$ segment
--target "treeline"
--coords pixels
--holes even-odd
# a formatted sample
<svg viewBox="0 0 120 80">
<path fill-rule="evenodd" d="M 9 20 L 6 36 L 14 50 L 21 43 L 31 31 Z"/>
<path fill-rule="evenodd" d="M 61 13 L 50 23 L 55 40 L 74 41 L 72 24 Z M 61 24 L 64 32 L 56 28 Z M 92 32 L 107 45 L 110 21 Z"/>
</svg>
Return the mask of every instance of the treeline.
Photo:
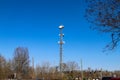
<svg viewBox="0 0 120 80">
<path fill-rule="evenodd" d="M 19 47 L 15 49 L 14 53 L 13 58 L 8 60 L 3 56 L 2 55 L 1 53 L 0 56 L 0 80 L 5 79 L 37 79 L 35 78 L 46 80 L 58 80 L 56 79 L 69 80 L 78 79 L 78 80 L 83 78 L 84 80 L 86 79 L 90 79 L 97 78 L 99 79 L 104 76 L 113 76 L 120 77 L 120 72 L 118 71 L 114 71 L 114 72 L 98 70 L 93 70 L 89 68 L 87 69 L 89 70 L 85 70 L 81 71 L 79 65 L 74 61 L 70 61 L 62 64 L 62 73 L 60 73 L 59 68 L 59 66 L 50 66 L 50 63 L 49 62 L 45 62 L 42 64 L 41 65 L 39 64 L 34 67 L 35 66 L 30 65 L 31 62 L 29 58 L 29 52 L 27 48 L 21 47 Z"/>
<path fill-rule="evenodd" d="M 21 47 L 19 47 L 15 49 L 13 58 L 8 60 L 6 59 L 5 58 L 5 57 L 0 54 L 0 80 L 2 79 L 13 78 L 30 78 L 30 75 L 32 71 L 30 70 L 32 70 L 30 66 L 29 53 L 27 48 Z"/>
<path fill-rule="evenodd" d="M 30 61 L 29 54 L 29 52 L 27 48 L 23 47 L 19 47 L 15 49 L 14 53 L 13 58 L 8 60 L 4 58 L 6 57 L 2 56 L 2 54 L 0 54 L 0 80 L 3 79 L 9 79 L 7 78 L 11 79 L 9 78 L 14 79 L 12 78 L 19 79 L 33 79 L 37 78 L 46 80 L 49 79 L 58 79 L 62 77 L 62 78 L 65 78 L 65 75 L 66 73 L 68 77 L 68 71 L 71 71 L 69 72 L 76 70 L 78 70 L 79 67 L 77 63 L 73 61 L 68 61 L 70 62 L 64 63 L 62 65 L 62 75 L 61 77 L 61 73 L 59 71 L 59 66 L 51 66 L 49 62 L 44 62 L 44 63 L 40 65 L 41 64 L 37 64 L 34 68 L 34 66 L 30 65 L 32 61 Z M 64 72 L 65 74 L 63 74 Z M 70 75 L 71 77 L 71 74 Z"/>
</svg>

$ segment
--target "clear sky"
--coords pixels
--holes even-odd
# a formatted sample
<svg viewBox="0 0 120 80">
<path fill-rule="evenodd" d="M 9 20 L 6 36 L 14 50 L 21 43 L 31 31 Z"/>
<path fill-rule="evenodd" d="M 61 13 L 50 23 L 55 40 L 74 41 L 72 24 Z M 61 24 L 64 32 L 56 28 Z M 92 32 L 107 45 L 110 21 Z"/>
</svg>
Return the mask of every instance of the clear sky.
<svg viewBox="0 0 120 80">
<path fill-rule="evenodd" d="M 14 51 L 15 48 L 20 46 L 29 48 L 29 52 L 30 58 L 34 57 L 35 64 L 44 62 L 48 61 L 53 65 L 58 65 L 59 61 L 59 46 L 57 42 L 59 41 L 59 35 L 58 37 L 59 31 L 58 26 L 62 24 L 65 27 L 63 31 L 65 35 L 64 40 L 66 42 L 63 47 L 64 48 L 63 53 L 63 58 L 64 62 L 71 61 L 75 61 L 80 64 L 80 61 L 82 58 L 83 62 L 83 68 L 86 69 L 90 67 L 93 69 L 99 69 L 103 68 L 105 70 L 120 70 L 120 62 L 119 64 L 120 59 L 119 57 L 120 55 L 119 50 L 113 51 L 109 54 L 103 53 L 102 51 L 104 47 L 110 40 L 110 38 L 108 34 L 103 34 L 99 32 L 91 30 L 89 27 L 90 25 L 85 19 L 84 14 L 86 5 L 84 0 L 0 0 L 0 52 L 6 59 L 12 58 Z"/>
</svg>

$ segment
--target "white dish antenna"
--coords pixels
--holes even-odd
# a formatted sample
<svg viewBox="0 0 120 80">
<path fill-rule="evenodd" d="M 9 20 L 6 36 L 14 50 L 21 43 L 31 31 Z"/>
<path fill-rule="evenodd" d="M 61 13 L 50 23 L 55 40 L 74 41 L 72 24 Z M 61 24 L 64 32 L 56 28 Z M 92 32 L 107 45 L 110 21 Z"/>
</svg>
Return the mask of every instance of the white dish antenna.
<svg viewBox="0 0 120 80">
<path fill-rule="evenodd" d="M 60 29 L 64 28 L 64 26 L 62 25 L 60 25 L 59 28 Z"/>
</svg>

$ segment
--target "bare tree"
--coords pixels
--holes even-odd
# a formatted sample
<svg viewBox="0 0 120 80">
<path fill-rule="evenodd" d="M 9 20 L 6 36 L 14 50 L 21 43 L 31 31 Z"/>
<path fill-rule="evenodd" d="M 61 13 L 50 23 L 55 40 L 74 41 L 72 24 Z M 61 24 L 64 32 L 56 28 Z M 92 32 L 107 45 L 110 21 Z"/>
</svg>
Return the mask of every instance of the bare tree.
<svg viewBox="0 0 120 80">
<path fill-rule="evenodd" d="M 41 69 L 40 65 L 36 65 L 35 72 L 37 78 L 40 78 L 41 76 L 40 77 L 41 73 Z"/>
<path fill-rule="evenodd" d="M 0 54 L 0 79 L 4 79 L 5 77 L 5 67 L 6 61 L 4 57 Z"/>
<path fill-rule="evenodd" d="M 44 64 L 43 62 L 41 66 L 42 74 L 44 79 L 48 79 L 49 75 L 50 63 L 48 62 L 44 62 Z"/>
<path fill-rule="evenodd" d="M 11 78 L 15 77 L 11 75 L 13 75 L 13 71 L 12 73 L 13 70 L 12 65 L 12 61 L 10 60 L 7 61 L 0 53 L 0 79 L 4 79 Z"/>
<path fill-rule="evenodd" d="M 11 79 L 15 78 L 13 70 L 13 64 L 12 60 L 9 59 L 6 63 L 4 68 L 6 69 L 4 69 L 5 71 L 6 78 L 11 78 Z"/>
<path fill-rule="evenodd" d="M 36 76 L 39 78 L 43 79 L 47 79 L 49 77 L 50 67 L 50 63 L 48 62 L 44 62 L 44 64 L 43 62 L 41 66 L 39 65 L 36 66 Z"/>
<path fill-rule="evenodd" d="M 73 80 L 76 75 L 77 77 L 76 73 L 79 67 L 77 63 L 74 61 L 68 61 L 68 62 L 63 64 L 64 73 L 65 73 L 64 77 L 65 79 L 68 78 L 69 80 Z"/>
<path fill-rule="evenodd" d="M 91 28 L 105 33 L 110 33 L 111 37 L 111 41 L 106 47 L 108 50 L 112 50 L 118 46 L 120 39 L 120 0 L 86 0 L 87 2 L 88 7 L 87 5 L 87 7 L 85 16 L 88 21 L 94 25 L 92 25 L 93 27 Z"/>
<path fill-rule="evenodd" d="M 49 76 L 52 80 L 53 79 L 57 78 L 58 74 L 56 72 L 56 67 L 50 67 L 49 70 Z"/>
<path fill-rule="evenodd" d="M 73 71 L 78 69 L 79 67 L 77 63 L 73 61 L 70 61 L 66 63 L 67 69 L 66 67 L 67 71 Z"/>
<path fill-rule="evenodd" d="M 14 56 L 13 61 L 14 59 L 14 69 L 17 74 L 17 77 L 20 78 L 25 78 L 26 74 L 28 77 L 29 67 L 29 53 L 27 48 L 21 47 L 19 47 L 15 49 Z"/>
<path fill-rule="evenodd" d="M 62 63 L 62 71 L 67 71 L 68 69 L 68 67 L 66 63 Z"/>
<path fill-rule="evenodd" d="M 44 73 L 49 73 L 50 63 L 49 62 L 45 62 L 41 64 L 43 65 L 41 66 L 43 74 Z"/>
</svg>

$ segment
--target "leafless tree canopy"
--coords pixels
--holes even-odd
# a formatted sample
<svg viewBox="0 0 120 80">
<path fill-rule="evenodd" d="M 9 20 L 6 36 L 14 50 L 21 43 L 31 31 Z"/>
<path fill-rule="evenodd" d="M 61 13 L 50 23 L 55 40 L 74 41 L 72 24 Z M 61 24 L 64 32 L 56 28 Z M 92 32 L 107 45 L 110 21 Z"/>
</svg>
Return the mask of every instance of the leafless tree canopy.
<svg viewBox="0 0 120 80">
<path fill-rule="evenodd" d="M 4 71 L 3 71 L 5 66 L 5 62 L 6 62 L 4 57 L 0 54 L 0 75 L 0 79 L 3 78 L 4 80 L 4 74 L 1 74 L 2 73 L 4 73 Z"/>
<path fill-rule="evenodd" d="M 70 61 L 66 63 L 66 71 L 74 71 L 78 69 L 79 67 L 77 63 L 73 61 Z"/>
<path fill-rule="evenodd" d="M 93 23 L 94 26 L 91 28 L 102 32 L 108 33 L 112 34 L 111 35 L 112 40 L 111 43 L 106 46 L 109 50 L 113 50 L 116 46 L 117 47 L 118 44 L 120 40 L 120 0 L 86 0 L 87 4 L 87 7 L 85 16 L 87 20 L 91 23 Z"/>
<path fill-rule="evenodd" d="M 52 66 L 49 62 L 44 62 L 41 64 L 36 65 L 36 67 L 31 66 L 29 65 L 25 65 L 21 63 L 26 63 L 27 60 L 29 62 L 28 56 L 29 56 L 27 48 L 19 47 L 15 49 L 15 52 L 13 58 L 10 60 L 5 59 L 5 57 L 0 54 L 0 80 L 5 80 L 9 79 L 11 80 L 15 79 L 19 80 L 21 76 L 21 80 L 33 80 L 37 79 L 52 80 L 70 80 L 81 79 L 82 76 L 81 71 L 79 67 L 80 64 L 76 63 L 78 62 L 73 61 L 69 61 L 65 63 L 62 64 L 63 68 L 62 77 L 61 74 L 60 75 L 58 67 L 57 65 Z M 117 76 L 115 77 L 120 77 L 120 71 L 106 71 L 101 69 L 99 70 L 94 70 L 90 68 L 87 69 L 89 70 L 82 70 L 82 72 L 84 76 L 83 80 L 84 79 L 98 79 L 101 75 L 101 71 L 103 76 L 110 76 L 115 74 Z M 27 73 L 25 72 L 24 71 L 24 67 L 27 71 Z M 14 73 L 16 72 L 16 78 L 14 74 Z M 27 66 L 30 68 L 25 67 L 23 66 Z M 24 58 L 23 56 L 24 53 Z M 16 59 L 16 63 L 15 61 Z M 28 62 L 27 64 L 29 64 Z M 26 56 L 28 57 L 25 57 Z M 17 61 L 18 60 L 20 61 Z M 26 62 L 23 62 L 24 61 Z M 18 65 L 20 66 L 17 66 Z"/>
<path fill-rule="evenodd" d="M 19 74 L 19 76 L 17 77 L 25 76 L 25 74 L 27 74 L 29 70 L 29 53 L 27 48 L 21 47 L 19 47 L 15 49 L 14 56 L 14 68 L 15 72 Z"/>
</svg>

